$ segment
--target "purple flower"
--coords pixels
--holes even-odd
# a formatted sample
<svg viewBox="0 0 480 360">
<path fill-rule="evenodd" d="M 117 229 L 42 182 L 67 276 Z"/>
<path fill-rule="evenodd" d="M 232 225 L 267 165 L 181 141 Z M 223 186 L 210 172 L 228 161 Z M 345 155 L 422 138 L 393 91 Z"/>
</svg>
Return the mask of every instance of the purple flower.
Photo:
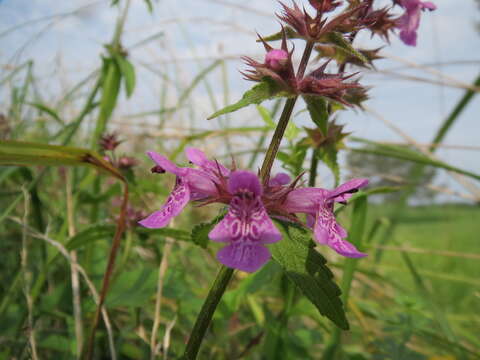
<svg viewBox="0 0 480 360">
<path fill-rule="evenodd" d="M 436 5 L 431 2 L 427 1 L 415 0 L 396 0 L 395 2 L 403 8 L 405 9 L 405 13 L 398 19 L 398 27 L 400 30 L 400 39 L 407 45 L 412 46 L 416 46 L 417 40 L 417 31 L 419 27 L 420 21 L 420 15 L 422 10 L 428 10 L 432 11 L 436 9 Z"/>
<path fill-rule="evenodd" d="M 268 51 L 265 57 L 265 65 L 272 69 L 276 71 L 278 71 L 284 68 L 287 63 L 289 59 L 289 55 L 288 52 L 282 49 L 273 49 L 269 51 Z"/>
<path fill-rule="evenodd" d="M 263 192 L 262 186 L 258 178 L 254 173 L 246 171 L 233 171 L 228 181 L 228 191 L 232 196 L 227 214 L 208 235 L 212 241 L 228 243 L 217 254 L 217 259 L 226 266 L 248 272 L 253 272 L 257 270 L 270 259 L 271 255 L 265 244 L 277 242 L 281 239 L 281 235 L 269 217 L 261 199 Z"/>
<path fill-rule="evenodd" d="M 193 163 L 200 166 L 200 169 L 184 168 L 179 167 L 163 156 L 153 151 L 147 152 L 148 156 L 157 164 L 154 168 L 156 172 L 165 171 L 176 175 L 176 182 L 173 190 L 160 210 L 153 213 L 146 218 L 139 222 L 143 226 L 149 228 L 161 228 L 166 226 L 172 218 L 176 217 L 183 209 L 190 200 L 199 200 L 214 196 L 218 193 L 216 184 L 220 181 L 219 173 L 230 171 L 221 165 L 207 159 L 203 152 L 197 149 L 186 149 L 187 158 Z"/>
<path fill-rule="evenodd" d="M 333 210 L 335 202 L 344 203 L 360 188 L 365 186 L 369 183 L 367 179 L 353 179 L 331 191 L 318 188 L 299 188 L 292 191 L 288 194 L 283 205 L 284 209 L 290 213 L 307 213 L 307 226 L 313 229 L 315 240 L 320 244 L 327 245 L 341 255 L 354 258 L 367 256 L 366 254 L 359 252 L 354 245 L 343 239 L 347 237 L 347 233 L 345 229 L 339 225 L 336 221 Z"/>
<path fill-rule="evenodd" d="M 284 173 L 279 173 L 269 180 L 269 186 L 281 186 L 289 184 L 291 182 L 291 178 L 288 174 Z"/>
</svg>

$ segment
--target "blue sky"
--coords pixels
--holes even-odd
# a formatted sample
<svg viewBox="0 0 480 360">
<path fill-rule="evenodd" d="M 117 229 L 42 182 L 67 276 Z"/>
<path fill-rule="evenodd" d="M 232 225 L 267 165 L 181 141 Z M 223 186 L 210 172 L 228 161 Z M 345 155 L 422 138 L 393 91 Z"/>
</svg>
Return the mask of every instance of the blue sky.
<svg viewBox="0 0 480 360">
<path fill-rule="evenodd" d="M 130 55 L 138 70 L 138 88 L 133 98 L 122 103 L 118 116 L 149 110 L 157 108 L 162 81 L 159 77 L 144 69 L 146 65 L 187 85 L 198 71 L 218 57 L 227 55 L 230 60 L 227 67 L 231 90 L 229 96 L 231 101 L 236 100 L 252 84 L 242 80 L 238 70 L 244 68 L 238 57 L 243 54 L 262 59 L 262 49 L 255 41 L 255 30 L 264 35 L 275 32 L 279 25 L 270 14 L 279 10 L 278 2 L 272 0 L 254 1 L 217 0 L 161 1 L 155 3 L 155 13 L 149 14 L 142 0 L 133 0 L 123 42 L 126 48 L 153 34 L 163 32 L 163 36 L 145 46 L 132 49 Z M 43 19 L 0 37 L 0 61 L 1 65 L 20 63 L 30 58 L 35 60 L 36 74 L 41 79 L 45 97 L 54 101 L 60 93 L 97 67 L 103 44 L 110 40 L 118 11 L 108 6 L 108 1 L 76 0 L 67 1 L 49 0 L 2 0 L 0 4 L 0 34 L 6 30 L 30 20 Z M 463 83 L 469 83 L 478 75 L 480 60 L 480 35 L 473 30 L 480 13 L 474 0 L 437 0 L 438 11 L 423 15 L 418 46 L 414 48 L 405 46 L 397 38 L 392 38 L 392 45 L 383 50 L 387 54 L 420 64 L 438 64 L 431 67 Z M 368 106 L 381 114 L 419 142 L 429 142 L 438 127 L 462 94 L 464 90 L 395 78 L 382 73 L 376 74 L 365 73 L 362 79 L 363 83 L 374 86 Z M 348 113 L 339 118 L 356 136 L 385 141 L 403 141 L 399 136 L 370 114 Z M 480 98 L 476 98 L 446 138 L 445 144 L 480 146 L 479 131 Z M 452 164 L 479 173 L 478 151 L 440 150 L 439 155 Z M 212 110 L 204 88 L 200 86 L 193 99 L 199 127 L 217 127 L 218 123 L 202 121 Z M 424 71 L 408 69 L 400 62 L 392 60 L 379 61 L 377 69 L 435 80 L 441 79 Z M 245 110 L 231 116 L 236 126 L 257 121 L 254 110 Z M 211 74 L 211 81 L 218 104 L 223 102 L 220 81 L 220 70 Z M 367 37 L 358 39 L 358 45 L 372 48 L 381 43 Z M 460 191 L 465 191 L 446 176 L 442 176 L 437 181 L 451 186 Z M 171 91 L 168 101 L 175 105 L 176 95 Z M 76 11 L 73 15 L 55 16 Z M 470 63 L 452 64 L 459 61 L 470 61 Z M 0 100 L 0 108 L 8 100 Z M 298 119 L 299 125 L 304 125 L 303 119 Z"/>
</svg>

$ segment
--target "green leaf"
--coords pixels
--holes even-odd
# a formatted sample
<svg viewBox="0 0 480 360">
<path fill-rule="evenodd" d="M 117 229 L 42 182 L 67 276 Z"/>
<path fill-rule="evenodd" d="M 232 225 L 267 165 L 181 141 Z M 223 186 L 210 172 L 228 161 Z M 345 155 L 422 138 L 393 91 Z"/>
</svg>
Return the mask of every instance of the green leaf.
<svg viewBox="0 0 480 360">
<path fill-rule="evenodd" d="M 302 37 L 294 30 L 294 29 L 289 26 L 284 26 L 284 29 L 286 34 L 286 38 L 289 39 L 298 39 Z M 281 40 L 283 35 L 282 30 L 278 32 L 273 34 L 262 38 L 265 42 Z M 262 40 L 258 39 L 257 41 L 258 43 Z"/>
<path fill-rule="evenodd" d="M 49 115 L 57 122 L 61 125 L 65 125 L 64 121 L 62 120 L 56 111 L 45 105 L 40 103 L 27 103 L 27 104 L 36 108 L 41 112 L 47 113 Z"/>
<path fill-rule="evenodd" d="M 158 235 L 164 237 L 169 237 L 177 240 L 191 242 L 191 237 L 190 232 L 184 230 L 172 228 L 166 228 L 152 229 L 141 227 L 136 227 L 135 230 L 137 233 L 141 233 L 151 235 Z"/>
<path fill-rule="evenodd" d="M 306 104 L 312 120 L 326 137 L 328 130 L 328 122 L 329 116 L 328 107 L 328 103 L 326 99 L 320 96 L 302 96 Z"/>
<path fill-rule="evenodd" d="M 278 275 L 279 268 L 277 264 L 273 262 L 267 262 L 260 270 L 241 280 L 235 289 L 227 291 L 223 296 L 222 300 L 227 306 L 232 314 L 238 310 L 242 304 L 244 304 L 247 296 L 254 294 L 269 284 L 271 284 L 277 274 Z"/>
<path fill-rule="evenodd" d="M 480 175 L 452 166 L 442 161 L 433 159 L 424 154 L 405 146 L 384 144 L 378 143 L 371 141 L 354 137 L 350 137 L 351 140 L 368 144 L 368 146 L 363 148 L 350 148 L 351 151 L 360 152 L 395 158 L 444 169 L 458 173 L 475 179 L 480 181 Z"/>
<path fill-rule="evenodd" d="M 191 236 L 191 240 L 197 245 L 203 248 L 206 248 L 209 242 L 209 238 L 208 235 L 215 225 L 219 223 L 223 218 L 226 214 L 221 214 L 213 219 L 213 220 L 207 223 L 202 223 L 197 225 L 192 229 Z"/>
<path fill-rule="evenodd" d="M 117 54 L 116 53 L 115 58 L 116 62 L 119 68 L 124 81 L 127 97 L 130 97 L 133 93 L 135 86 L 136 81 L 135 70 L 134 66 L 124 57 Z"/>
<path fill-rule="evenodd" d="M 95 224 L 79 232 L 69 240 L 65 247 L 69 250 L 75 250 L 95 241 L 103 239 L 109 239 L 109 240 L 113 237 L 115 230 L 115 226 L 106 224 Z"/>
<path fill-rule="evenodd" d="M 151 1 L 152 0 L 144 0 L 147 6 L 149 12 L 152 13 L 153 11 L 153 5 Z"/>
<path fill-rule="evenodd" d="M 295 124 L 292 120 L 290 120 L 285 131 L 285 138 L 290 141 L 292 141 L 297 138 L 301 130 Z"/>
<path fill-rule="evenodd" d="M 262 119 L 269 128 L 274 129 L 275 129 L 276 125 L 270 114 L 269 110 L 264 107 L 260 105 L 257 105 L 256 107 Z"/>
<path fill-rule="evenodd" d="M 13 141 L 2 141 L 0 144 L 0 165 L 51 165 L 56 166 L 75 165 L 80 166 L 85 165 L 92 166 L 102 171 L 107 172 L 123 181 L 123 177 L 119 171 L 109 163 L 104 160 L 100 155 L 92 151 L 80 148 L 27 142 Z"/>
<path fill-rule="evenodd" d="M 140 307 L 146 305 L 154 292 L 156 287 L 156 277 L 157 270 L 155 269 L 144 266 L 137 267 L 130 271 L 122 271 L 115 280 L 109 292 L 109 295 L 106 300 L 106 305 L 110 307 L 116 307 L 120 306 L 131 307 Z"/>
<path fill-rule="evenodd" d="M 259 104 L 264 101 L 272 98 L 279 93 L 279 89 L 277 85 L 271 80 L 264 80 L 256 85 L 251 89 L 244 93 L 243 97 L 236 103 L 228 106 L 216 112 L 207 118 L 209 120 L 218 117 L 218 116 L 233 112 L 252 104 Z"/>
<path fill-rule="evenodd" d="M 368 64 L 369 62 L 367 58 L 353 47 L 351 43 L 339 32 L 331 32 L 326 35 L 327 41 L 335 45 L 339 48 L 344 51 L 351 56 L 357 58 L 365 64 Z"/>
<path fill-rule="evenodd" d="M 93 138 L 94 144 L 96 147 L 96 143 L 106 128 L 107 123 L 116 105 L 119 93 L 122 74 L 118 65 L 117 62 L 106 58 L 103 72 L 102 94 L 99 107 L 99 113 Z"/>
<path fill-rule="evenodd" d="M 339 327 L 347 331 L 349 327 L 340 297 L 341 291 L 337 285 L 333 280 L 333 274 L 327 266 L 325 258 L 314 249 L 314 244 L 311 240 L 311 236 L 308 231 L 292 224 L 276 221 L 276 225 L 283 235 L 283 240 L 269 246 L 274 260 L 279 263 L 286 273 L 289 278 L 296 284 L 307 298 L 313 303 L 320 313 L 328 318 Z"/>
</svg>

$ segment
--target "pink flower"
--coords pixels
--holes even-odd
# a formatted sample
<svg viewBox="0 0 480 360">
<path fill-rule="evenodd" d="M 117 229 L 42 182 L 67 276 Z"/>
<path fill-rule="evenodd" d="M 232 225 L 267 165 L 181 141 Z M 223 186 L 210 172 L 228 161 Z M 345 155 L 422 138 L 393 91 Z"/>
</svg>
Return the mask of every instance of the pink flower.
<svg viewBox="0 0 480 360">
<path fill-rule="evenodd" d="M 284 173 L 279 173 L 269 180 L 269 186 L 281 186 L 289 184 L 291 182 L 291 178 L 288 174 Z"/>
<path fill-rule="evenodd" d="M 307 226 L 313 229 L 314 237 L 318 243 L 327 245 L 343 256 L 352 257 L 361 257 L 366 256 L 345 240 L 347 233 L 336 221 L 333 210 L 335 202 L 346 203 L 353 193 L 368 183 L 367 179 L 354 179 L 331 191 L 319 188 L 296 188 L 300 176 L 293 180 L 286 174 L 280 173 L 270 179 L 266 185 L 262 185 L 257 175 L 249 171 L 237 170 L 230 170 L 216 161 L 209 160 L 201 150 L 188 148 L 185 155 L 196 168 L 179 167 L 163 156 L 154 152 L 147 153 L 156 164 L 151 172 L 158 173 L 171 173 L 176 175 L 175 185 L 162 208 L 139 222 L 143 226 L 150 228 L 158 228 L 165 227 L 173 217 L 179 215 L 189 201 L 199 201 L 204 205 L 216 202 L 228 205 L 228 211 L 224 218 L 208 233 L 211 241 L 227 243 L 217 254 L 217 259 L 226 266 L 248 272 L 255 272 L 270 259 L 271 253 L 265 245 L 279 241 L 282 236 L 270 218 L 270 214 L 276 218 L 301 224 L 296 214 L 301 213 L 307 214 Z"/>
<path fill-rule="evenodd" d="M 204 153 L 197 149 L 186 149 L 187 157 L 191 162 L 200 166 L 200 169 L 184 168 L 179 167 L 163 156 L 153 151 L 147 152 L 149 156 L 157 165 L 154 172 L 162 172 L 162 170 L 176 175 L 176 182 L 174 188 L 161 209 L 153 213 L 146 218 L 139 222 L 143 226 L 149 228 L 161 228 L 166 226 L 172 218 L 176 217 L 183 209 L 190 200 L 198 200 L 218 195 L 216 184 L 220 181 L 217 170 L 223 173 L 230 171 L 221 165 L 207 159 Z"/>
<path fill-rule="evenodd" d="M 407 45 L 412 46 L 416 46 L 417 40 L 417 31 L 419 27 L 420 21 L 420 15 L 422 10 L 428 10 L 432 11 L 436 9 L 436 5 L 431 2 L 427 1 L 415 0 L 396 0 L 396 3 L 405 9 L 405 13 L 398 19 L 398 25 L 397 25 L 400 30 L 400 39 Z"/>
<path fill-rule="evenodd" d="M 248 272 L 253 272 L 257 270 L 271 258 L 270 250 L 263 245 L 279 241 L 282 237 L 269 217 L 261 199 L 263 191 L 262 186 L 258 178 L 254 173 L 247 171 L 233 171 L 228 181 L 228 190 L 232 197 L 227 214 L 208 235 L 212 241 L 228 243 L 217 253 L 217 259 L 226 266 Z"/>
<path fill-rule="evenodd" d="M 327 245 L 335 251 L 343 256 L 355 258 L 367 256 L 367 255 L 357 250 L 354 245 L 343 239 L 347 237 L 347 233 L 345 229 L 339 225 L 336 221 L 333 209 L 335 202 L 344 203 L 350 198 L 352 194 L 368 184 L 368 179 L 353 179 L 331 191 L 318 188 L 299 188 L 294 190 L 289 193 L 283 205 L 285 210 L 291 213 L 307 213 L 307 226 L 313 229 L 315 240 L 320 244 Z"/>
<path fill-rule="evenodd" d="M 278 71 L 284 68 L 287 63 L 289 59 L 289 55 L 287 51 L 280 49 L 273 49 L 269 51 L 268 51 L 265 57 L 265 65 L 272 69 L 273 70 Z"/>
</svg>

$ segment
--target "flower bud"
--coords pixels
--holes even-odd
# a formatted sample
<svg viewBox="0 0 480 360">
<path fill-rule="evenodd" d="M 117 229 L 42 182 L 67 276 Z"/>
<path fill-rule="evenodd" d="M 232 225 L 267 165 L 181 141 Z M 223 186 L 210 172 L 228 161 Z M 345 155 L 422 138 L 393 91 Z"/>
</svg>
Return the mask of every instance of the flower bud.
<svg viewBox="0 0 480 360">
<path fill-rule="evenodd" d="M 284 68 L 287 64 L 289 57 L 289 55 L 287 51 L 280 49 L 275 49 L 268 51 L 265 57 L 265 65 L 275 71 L 278 71 Z"/>
</svg>

